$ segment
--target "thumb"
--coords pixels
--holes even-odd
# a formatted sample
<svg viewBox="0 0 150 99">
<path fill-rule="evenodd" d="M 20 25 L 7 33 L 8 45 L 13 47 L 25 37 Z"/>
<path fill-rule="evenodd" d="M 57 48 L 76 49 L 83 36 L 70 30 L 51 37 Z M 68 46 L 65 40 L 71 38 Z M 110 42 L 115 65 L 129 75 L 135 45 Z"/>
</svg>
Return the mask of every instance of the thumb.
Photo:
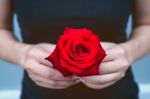
<svg viewBox="0 0 150 99">
<path fill-rule="evenodd" d="M 44 65 L 52 67 L 54 65 L 49 61 L 45 59 L 45 58 L 49 56 L 52 52 L 50 52 L 50 53 L 46 51 L 43 49 L 42 49 L 38 52 L 37 57 L 37 59 L 39 63 Z"/>
<path fill-rule="evenodd" d="M 114 47 L 116 44 L 111 42 L 100 42 L 102 46 L 102 47 L 105 51 L 110 49 Z"/>
</svg>

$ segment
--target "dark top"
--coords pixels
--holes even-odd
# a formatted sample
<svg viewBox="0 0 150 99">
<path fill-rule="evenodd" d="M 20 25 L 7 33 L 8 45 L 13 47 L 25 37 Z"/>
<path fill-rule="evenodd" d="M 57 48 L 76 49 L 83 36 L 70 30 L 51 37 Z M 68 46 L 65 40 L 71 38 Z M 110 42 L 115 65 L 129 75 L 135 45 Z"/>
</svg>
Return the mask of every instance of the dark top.
<svg viewBox="0 0 150 99">
<path fill-rule="evenodd" d="M 34 44 L 43 42 L 47 42 L 56 44 L 58 38 L 63 32 L 65 26 L 70 26 L 76 28 L 86 27 L 93 30 L 96 34 L 101 36 L 101 41 L 108 41 L 118 43 L 126 41 L 126 35 L 125 31 L 128 18 L 131 11 L 131 0 L 14 0 L 14 10 L 18 17 L 18 20 L 21 28 L 21 32 L 23 36 L 24 42 Z M 21 99 L 78 99 L 76 98 L 95 99 L 136 99 L 138 91 L 137 85 L 134 81 L 132 73 L 130 67 L 126 74 L 126 76 L 115 84 L 107 88 L 101 90 L 97 90 L 91 89 L 86 87 L 81 83 L 66 89 L 56 90 L 52 89 L 48 89 L 37 86 L 28 76 L 25 71 L 23 82 L 23 97 L 27 97 Z"/>
</svg>

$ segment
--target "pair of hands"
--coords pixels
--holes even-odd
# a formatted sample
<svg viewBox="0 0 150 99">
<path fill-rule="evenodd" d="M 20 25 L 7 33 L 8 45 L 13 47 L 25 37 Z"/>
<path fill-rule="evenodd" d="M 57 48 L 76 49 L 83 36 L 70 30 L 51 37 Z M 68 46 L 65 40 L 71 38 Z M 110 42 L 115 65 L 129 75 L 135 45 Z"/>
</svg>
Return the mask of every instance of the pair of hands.
<svg viewBox="0 0 150 99">
<path fill-rule="evenodd" d="M 105 57 L 100 65 L 100 66 L 99 70 L 101 75 L 90 76 L 82 77 L 80 78 L 76 76 L 64 77 L 58 70 L 54 69 L 52 63 L 51 63 L 43 58 L 47 57 L 50 54 L 48 53 L 52 53 L 55 47 L 55 45 L 44 43 L 39 44 L 35 45 L 30 45 L 27 49 L 24 54 L 25 56 L 23 60 L 22 61 L 22 65 L 28 73 L 29 77 L 39 86 L 47 88 L 57 89 L 61 89 L 69 87 L 76 84 L 80 82 L 84 83 L 87 87 L 95 89 L 102 89 L 111 85 L 115 83 L 119 80 L 125 76 L 126 71 L 128 68 L 130 64 L 129 63 L 127 54 L 125 48 L 124 48 L 120 45 L 108 42 L 101 42 L 102 46 L 106 52 L 107 56 Z"/>
</svg>

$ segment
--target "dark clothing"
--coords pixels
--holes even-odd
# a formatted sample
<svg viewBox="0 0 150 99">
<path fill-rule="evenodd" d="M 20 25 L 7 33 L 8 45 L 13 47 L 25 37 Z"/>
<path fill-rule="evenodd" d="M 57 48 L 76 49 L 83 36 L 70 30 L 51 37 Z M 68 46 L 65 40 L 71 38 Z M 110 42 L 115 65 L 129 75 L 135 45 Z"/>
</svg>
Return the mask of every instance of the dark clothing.
<svg viewBox="0 0 150 99">
<path fill-rule="evenodd" d="M 43 42 L 47 42 L 56 44 L 58 38 L 63 32 L 65 26 L 70 26 L 74 28 L 80 28 L 85 27 L 93 30 L 96 34 L 101 36 L 101 41 L 106 41 L 118 43 L 126 41 L 126 25 L 129 15 L 131 12 L 131 0 L 14 0 L 14 10 L 17 15 L 23 37 L 25 43 L 30 43 L 35 44 Z M 87 99 L 138 99 L 138 90 L 137 85 L 134 81 L 133 74 L 132 76 L 131 68 L 129 68 L 126 74 L 126 76 L 115 84 L 107 88 L 100 90 L 96 90 L 85 87 L 82 83 L 78 84 L 66 89 L 57 90 L 53 89 L 48 89 L 37 86 L 28 76 L 29 75 L 25 72 L 24 76 L 23 83 L 22 99 L 78 99 L 84 98 Z"/>
</svg>

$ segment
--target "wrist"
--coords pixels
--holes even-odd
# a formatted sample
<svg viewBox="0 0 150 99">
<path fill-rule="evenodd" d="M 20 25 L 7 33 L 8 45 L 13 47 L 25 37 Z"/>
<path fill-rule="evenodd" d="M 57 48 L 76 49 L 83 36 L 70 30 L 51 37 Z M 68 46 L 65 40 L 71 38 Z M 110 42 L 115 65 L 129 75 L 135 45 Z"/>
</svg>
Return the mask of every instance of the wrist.
<svg viewBox="0 0 150 99">
<path fill-rule="evenodd" d="M 22 66 L 23 65 L 25 60 L 26 60 L 26 57 L 28 50 L 33 46 L 31 45 L 19 42 L 15 42 L 14 46 L 15 44 L 14 48 L 15 46 L 14 50 L 15 49 L 17 53 L 17 57 L 15 63 Z"/>
<path fill-rule="evenodd" d="M 139 44 L 140 45 L 138 41 L 136 40 L 130 40 L 124 43 L 118 44 L 125 49 L 126 53 L 129 63 L 130 64 L 134 63 L 138 58 L 138 56 L 139 50 L 138 52 L 139 48 Z"/>
</svg>

